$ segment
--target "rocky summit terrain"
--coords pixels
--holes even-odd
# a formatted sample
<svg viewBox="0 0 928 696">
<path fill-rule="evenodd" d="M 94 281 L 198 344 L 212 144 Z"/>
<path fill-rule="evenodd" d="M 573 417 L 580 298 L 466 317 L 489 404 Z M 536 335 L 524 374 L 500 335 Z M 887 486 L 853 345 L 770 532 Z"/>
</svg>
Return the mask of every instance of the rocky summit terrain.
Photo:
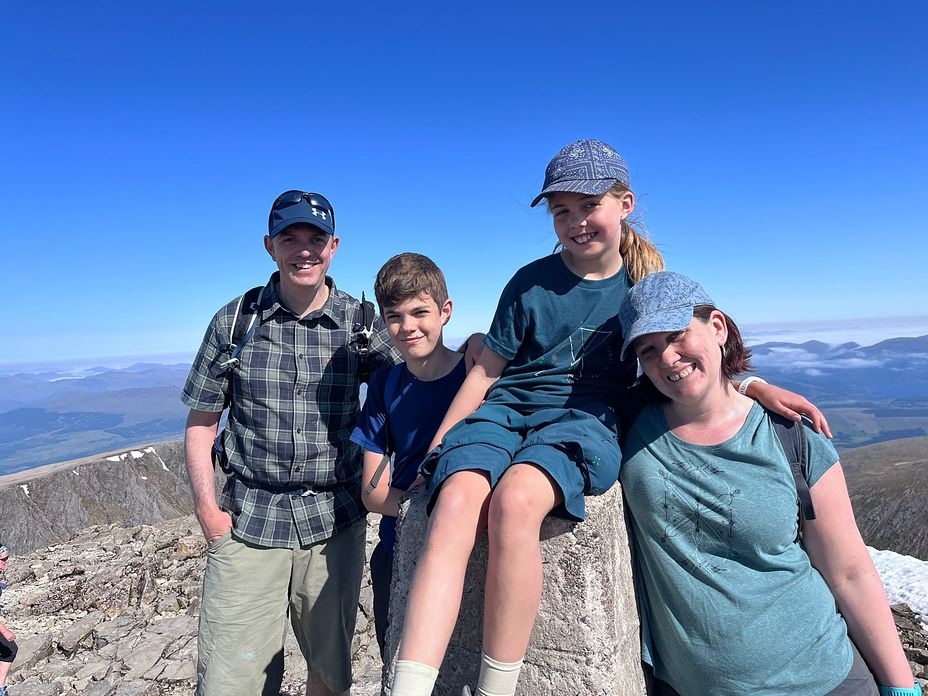
<svg viewBox="0 0 928 696">
<path fill-rule="evenodd" d="M 20 648 L 9 685 L 13 696 L 190 696 L 194 693 L 197 622 L 206 547 L 195 518 L 186 516 L 158 524 L 129 527 L 106 525 L 90 527 L 68 542 L 13 558 L 5 574 L 9 586 L 2 596 L 2 619 L 17 635 Z M 374 633 L 369 579 L 364 578 L 354 644 L 355 696 L 380 694 L 381 663 Z M 282 695 L 293 696 L 304 693 L 306 669 L 291 632 L 285 647 L 286 672 Z M 368 536 L 368 555 L 376 538 L 376 527 L 371 523 Z"/>
</svg>

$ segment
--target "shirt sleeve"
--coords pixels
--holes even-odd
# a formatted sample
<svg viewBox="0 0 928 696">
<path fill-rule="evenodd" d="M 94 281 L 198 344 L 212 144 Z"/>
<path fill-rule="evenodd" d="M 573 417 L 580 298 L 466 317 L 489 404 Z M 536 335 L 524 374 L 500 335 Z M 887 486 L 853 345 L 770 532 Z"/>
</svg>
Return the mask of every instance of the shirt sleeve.
<svg viewBox="0 0 928 696">
<path fill-rule="evenodd" d="M 501 294 L 499 302 L 487 336 L 485 340 L 485 346 L 509 362 L 514 358 L 522 344 L 526 333 L 527 320 L 523 300 L 522 285 L 519 272 L 507 284 Z"/>
<path fill-rule="evenodd" d="M 226 316 L 226 308 L 222 308 L 212 319 L 207 329 L 197 354 L 190 368 L 180 399 L 188 408 L 210 412 L 222 412 L 227 405 L 230 386 L 228 378 L 225 373 L 217 374 L 216 366 L 222 352 L 220 347 L 228 341 L 231 319 Z"/>
<path fill-rule="evenodd" d="M 387 445 L 386 411 L 385 398 L 386 378 L 389 373 L 389 368 L 373 375 L 369 384 L 366 399 L 355 427 L 350 437 L 351 441 L 357 444 L 366 450 L 380 454 L 386 453 Z"/>
<path fill-rule="evenodd" d="M 808 426 L 804 424 L 806 439 L 806 456 L 808 464 L 808 471 L 807 480 L 811 488 L 835 463 L 839 462 L 839 457 L 832 443 L 822 434 L 816 433 Z"/>
</svg>

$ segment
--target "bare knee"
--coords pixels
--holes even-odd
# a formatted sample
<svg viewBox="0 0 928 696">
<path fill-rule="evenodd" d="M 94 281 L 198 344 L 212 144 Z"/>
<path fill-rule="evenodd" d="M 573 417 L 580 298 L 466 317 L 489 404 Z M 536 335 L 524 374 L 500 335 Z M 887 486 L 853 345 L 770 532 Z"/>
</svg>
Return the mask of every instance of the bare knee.
<svg viewBox="0 0 928 696">
<path fill-rule="evenodd" d="M 497 543 L 522 543 L 530 538 L 537 541 L 541 523 L 557 502 L 558 498 L 554 485 L 549 482 L 547 475 L 533 467 L 533 472 L 524 472 L 505 477 L 495 489 L 490 501 L 488 516 L 489 520 L 489 533 Z"/>
<path fill-rule="evenodd" d="M 489 483 L 485 475 L 474 472 L 461 472 L 452 476 L 443 484 L 431 515 L 428 532 L 427 544 L 454 545 L 466 544 L 472 546 L 477 535 L 486 526 L 487 502 L 490 492 Z"/>
</svg>

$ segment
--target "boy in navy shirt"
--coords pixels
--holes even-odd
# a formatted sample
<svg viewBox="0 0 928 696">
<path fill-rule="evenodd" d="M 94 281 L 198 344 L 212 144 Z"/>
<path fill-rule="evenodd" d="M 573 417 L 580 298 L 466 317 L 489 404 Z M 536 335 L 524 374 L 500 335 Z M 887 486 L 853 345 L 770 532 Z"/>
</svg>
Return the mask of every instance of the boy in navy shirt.
<svg viewBox="0 0 928 696">
<path fill-rule="evenodd" d="M 363 448 L 362 500 L 369 511 L 381 513 L 380 540 L 370 560 L 376 635 L 380 649 L 384 655 L 396 524 L 400 500 L 417 478 L 417 470 L 448 408 L 464 379 L 466 371 L 464 356 L 444 346 L 442 331 L 453 313 L 443 273 L 431 260 L 421 254 L 403 253 L 392 258 L 380 269 L 375 282 L 375 295 L 390 338 L 406 362 L 376 372 L 371 378 L 365 404 L 350 439 Z M 383 464 L 391 454 L 393 458 L 389 471 Z"/>
</svg>

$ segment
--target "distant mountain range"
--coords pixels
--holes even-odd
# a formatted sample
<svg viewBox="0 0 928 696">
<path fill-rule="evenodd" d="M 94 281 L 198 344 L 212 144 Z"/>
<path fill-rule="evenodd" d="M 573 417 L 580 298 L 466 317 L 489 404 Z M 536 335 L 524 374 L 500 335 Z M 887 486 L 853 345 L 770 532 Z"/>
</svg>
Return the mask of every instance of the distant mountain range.
<svg viewBox="0 0 928 696">
<path fill-rule="evenodd" d="M 12 473 L 44 464 L 130 447 L 140 443 L 176 438 L 183 433 L 187 411 L 178 398 L 190 365 L 137 364 L 123 369 L 95 368 L 76 374 L 58 372 L 24 373 L 0 376 L 0 474 Z"/>
<path fill-rule="evenodd" d="M 894 338 L 866 347 L 853 343 L 831 346 L 815 341 L 800 344 L 766 343 L 753 348 L 755 366 L 758 372 L 770 381 L 805 395 L 825 412 L 835 437 L 834 442 L 841 449 L 860 446 L 893 439 L 928 435 L 928 335 L 915 338 Z"/>
<path fill-rule="evenodd" d="M 75 374 L 63 371 L 27 372 L 0 375 L 0 475 L 45 464 L 182 436 L 187 411 L 178 398 L 190 365 L 181 363 L 171 364 L 139 363 L 123 369 L 96 367 Z M 838 447 L 844 449 L 892 439 L 928 435 L 928 335 L 916 338 L 893 338 L 868 347 L 849 342 L 835 347 L 814 340 L 799 344 L 772 342 L 753 347 L 756 370 L 768 380 L 805 395 L 826 412 Z"/>
</svg>

